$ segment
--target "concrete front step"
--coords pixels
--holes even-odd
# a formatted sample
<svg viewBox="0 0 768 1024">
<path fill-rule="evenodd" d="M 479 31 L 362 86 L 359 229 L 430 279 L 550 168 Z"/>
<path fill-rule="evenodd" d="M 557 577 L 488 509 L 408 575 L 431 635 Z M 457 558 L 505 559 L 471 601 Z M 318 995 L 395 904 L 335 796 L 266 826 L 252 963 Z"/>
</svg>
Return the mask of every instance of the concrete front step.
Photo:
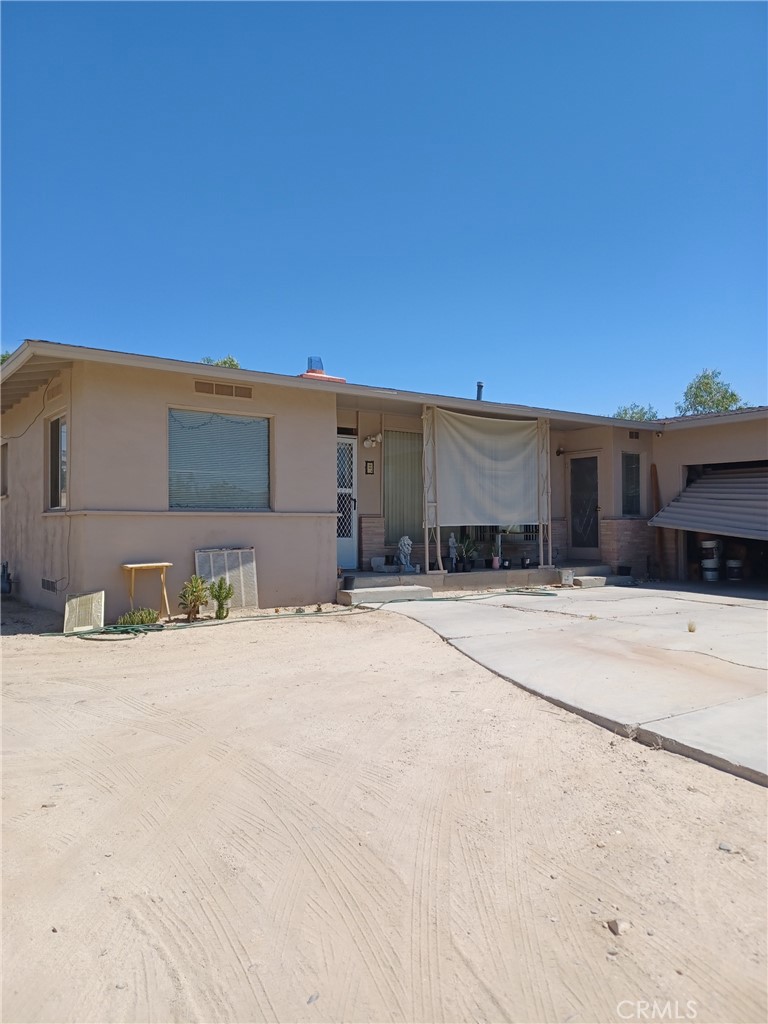
<svg viewBox="0 0 768 1024">
<path fill-rule="evenodd" d="M 575 577 L 593 577 L 602 576 L 607 577 L 613 575 L 613 570 L 611 566 L 606 564 L 592 564 L 580 565 L 568 563 L 561 567 L 572 571 Z"/>
<path fill-rule="evenodd" d="M 424 585 L 426 575 L 422 573 L 418 574 L 392 574 L 349 571 L 339 581 L 339 588 L 344 590 L 344 577 L 349 576 L 354 577 L 354 590 L 362 587 L 381 588 Z"/>
<path fill-rule="evenodd" d="M 400 586 L 362 587 L 351 590 L 340 590 L 337 594 L 337 602 L 343 605 L 378 604 L 396 601 L 405 601 L 428 600 L 434 596 L 431 588 L 419 585 Z"/>
<path fill-rule="evenodd" d="M 574 587 L 591 588 L 609 586 L 631 586 L 635 585 L 635 581 L 633 577 L 629 576 L 607 575 L 591 575 L 587 576 L 574 576 Z"/>
</svg>

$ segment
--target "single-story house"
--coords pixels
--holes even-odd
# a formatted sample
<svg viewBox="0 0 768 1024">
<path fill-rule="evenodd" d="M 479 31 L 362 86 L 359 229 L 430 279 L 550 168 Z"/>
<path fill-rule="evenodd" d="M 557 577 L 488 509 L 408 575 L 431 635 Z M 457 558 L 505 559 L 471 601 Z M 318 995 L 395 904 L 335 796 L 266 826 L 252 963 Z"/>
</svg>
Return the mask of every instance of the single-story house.
<svg viewBox="0 0 768 1024">
<path fill-rule="evenodd" d="M 698 571 L 701 536 L 717 537 L 752 577 L 768 575 L 766 505 L 768 482 L 767 408 L 645 422 L 352 384 L 316 369 L 290 376 L 33 340 L 25 341 L 2 365 L 2 557 L 14 579 L 15 593 L 31 604 L 62 610 L 66 594 L 105 590 L 108 622 L 129 607 L 123 564 L 167 562 L 171 608 L 184 580 L 195 571 L 195 550 L 254 549 L 260 607 L 333 601 L 340 571 L 370 568 L 371 558 L 392 557 L 403 534 L 414 542 L 411 562 L 437 574 L 446 568 L 449 535 L 472 535 L 484 556 L 501 526 L 505 553 L 528 555 L 540 567 L 580 560 L 631 566 L 635 575 L 685 579 Z M 154 582 L 140 576 L 135 600 L 157 606 Z"/>
</svg>

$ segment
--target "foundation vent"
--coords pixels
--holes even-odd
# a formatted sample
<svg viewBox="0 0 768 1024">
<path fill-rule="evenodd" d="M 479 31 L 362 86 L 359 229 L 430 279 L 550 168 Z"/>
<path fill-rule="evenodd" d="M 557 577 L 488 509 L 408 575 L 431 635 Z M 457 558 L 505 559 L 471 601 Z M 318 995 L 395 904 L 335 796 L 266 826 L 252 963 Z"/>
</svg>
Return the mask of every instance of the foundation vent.
<svg viewBox="0 0 768 1024">
<path fill-rule="evenodd" d="M 195 380 L 194 385 L 195 392 L 203 394 L 215 395 L 248 399 L 252 398 L 252 387 L 248 386 L 219 383 L 209 381 Z"/>
<path fill-rule="evenodd" d="M 43 590 L 55 593 L 57 592 L 57 584 L 55 580 L 43 578 L 41 580 L 41 586 Z"/>
</svg>

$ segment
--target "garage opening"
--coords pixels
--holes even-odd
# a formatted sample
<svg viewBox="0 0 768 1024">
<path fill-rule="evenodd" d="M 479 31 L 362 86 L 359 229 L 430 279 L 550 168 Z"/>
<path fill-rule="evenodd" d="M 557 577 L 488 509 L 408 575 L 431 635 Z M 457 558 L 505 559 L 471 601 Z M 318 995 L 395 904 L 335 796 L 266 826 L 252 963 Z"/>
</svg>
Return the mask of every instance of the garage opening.
<svg viewBox="0 0 768 1024">
<path fill-rule="evenodd" d="M 687 579 L 710 582 L 729 581 L 768 582 L 768 460 L 757 461 L 691 465 L 687 467 L 686 487 L 678 497 L 652 518 L 651 525 L 681 530 L 683 534 Z"/>
</svg>

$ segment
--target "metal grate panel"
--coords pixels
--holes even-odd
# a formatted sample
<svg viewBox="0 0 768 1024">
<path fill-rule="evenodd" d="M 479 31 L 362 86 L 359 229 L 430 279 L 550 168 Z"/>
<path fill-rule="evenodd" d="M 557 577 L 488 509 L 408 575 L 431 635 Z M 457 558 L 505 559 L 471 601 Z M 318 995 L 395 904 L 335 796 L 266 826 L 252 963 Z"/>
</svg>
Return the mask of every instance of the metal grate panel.
<svg viewBox="0 0 768 1024">
<path fill-rule="evenodd" d="M 342 493 L 338 493 L 337 498 L 337 538 L 343 538 L 348 539 L 352 538 L 353 522 L 352 516 L 353 508 L 353 500 L 351 494 Z"/>
<path fill-rule="evenodd" d="M 101 591 L 88 594 L 78 595 L 71 595 L 66 599 L 63 631 L 66 633 L 104 629 L 104 614 L 105 592 Z"/>
<path fill-rule="evenodd" d="M 235 593 L 229 604 L 233 608 L 243 608 L 258 607 L 257 579 L 254 548 L 219 548 L 199 549 L 195 551 L 195 572 L 211 583 L 223 576 L 234 587 Z"/>
<path fill-rule="evenodd" d="M 353 488 L 353 452 L 351 443 L 337 443 L 337 488 Z"/>
</svg>

